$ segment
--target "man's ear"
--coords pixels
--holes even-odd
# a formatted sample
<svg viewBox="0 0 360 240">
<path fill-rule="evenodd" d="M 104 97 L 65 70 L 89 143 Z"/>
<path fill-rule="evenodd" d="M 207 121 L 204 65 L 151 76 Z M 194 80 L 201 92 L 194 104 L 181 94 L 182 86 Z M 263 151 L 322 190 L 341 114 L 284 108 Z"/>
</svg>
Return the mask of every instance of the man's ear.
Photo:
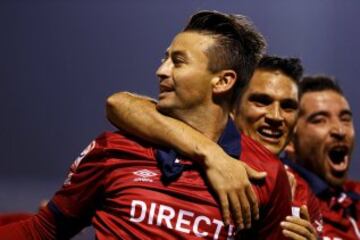
<svg viewBox="0 0 360 240">
<path fill-rule="evenodd" d="M 237 80 L 237 75 L 235 71 L 231 70 L 222 70 L 212 79 L 213 93 L 217 95 L 218 94 L 222 94 L 230 91 L 234 86 Z"/>
</svg>

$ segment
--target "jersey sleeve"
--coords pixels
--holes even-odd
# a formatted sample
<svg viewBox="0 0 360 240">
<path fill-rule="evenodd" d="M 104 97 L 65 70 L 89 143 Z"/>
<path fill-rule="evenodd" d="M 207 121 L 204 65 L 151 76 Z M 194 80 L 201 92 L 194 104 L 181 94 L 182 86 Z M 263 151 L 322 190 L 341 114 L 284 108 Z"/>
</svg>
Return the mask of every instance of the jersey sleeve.
<svg viewBox="0 0 360 240">
<path fill-rule="evenodd" d="M 101 204 L 102 195 L 106 172 L 106 162 L 109 158 L 108 150 L 109 146 L 108 136 L 103 134 L 95 140 L 90 143 L 88 147 L 84 150 L 71 166 L 67 177 L 63 185 L 60 190 L 56 192 L 46 207 L 42 208 L 37 214 L 25 220 L 6 225 L 0 228 L 0 239 L 12 239 L 16 240 L 25 239 L 67 239 L 79 232 L 84 227 L 89 225 L 96 208 Z"/>
<path fill-rule="evenodd" d="M 24 220 L 20 220 L 0 227 L 0 239 L 5 240 L 20 240 L 41 239 L 60 239 L 56 236 L 55 225 L 55 219 L 51 212 L 45 207 L 36 214 L 30 216 Z"/>
<path fill-rule="evenodd" d="M 107 155 L 103 148 L 102 137 L 90 143 L 89 145 L 74 162 L 71 167 L 67 177 L 63 185 L 59 191 L 58 190 L 50 201 L 48 205 L 50 209 L 56 216 L 81 219 L 83 221 L 89 221 L 95 210 L 97 205 L 101 202 L 101 198 L 106 174 L 106 165 Z"/>
<path fill-rule="evenodd" d="M 34 215 L 33 213 L 21 212 L 15 212 L 17 213 L 12 213 L 0 214 L 0 226 L 2 226 L 11 223 L 16 222 L 27 219 L 28 218 Z"/>
</svg>

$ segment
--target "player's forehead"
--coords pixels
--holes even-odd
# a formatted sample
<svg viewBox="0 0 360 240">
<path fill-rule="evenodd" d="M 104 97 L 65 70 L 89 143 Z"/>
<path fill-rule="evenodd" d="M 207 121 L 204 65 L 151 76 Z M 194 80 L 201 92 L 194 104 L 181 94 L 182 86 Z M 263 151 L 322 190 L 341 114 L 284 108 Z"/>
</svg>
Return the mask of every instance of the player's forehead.
<svg viewBox="0 0 360 240">
<path fill-rule="evenodd" d="M 199 32 L 191 31 L 187 31 L 185 32 L 181 32 L 176 35 L 172 41 L 169 47 L 167 48 L 166 53 L 170 55 L 175 53 L 177 54 L 181 54 L 189 57 L 193 57 L 193 55 L 200 55 L 204 57 L 206 57 L 206 51 L 215 43 L 215 39 L 210 35 L 201 33 Z"/>
<path fill-rule="evenodd" d="M 269 70 L 257 69 L 254 73 L 249 83 L 249 85 L 245 93 L 250 94 L 264 94 L 275 99 L 281 100 L 282 99 L 292 99 L 297 101 L 298 97 L 298 88 L 295 82 L 288 76 L 278 70 Z"/>
<path fill-rule="evenodd" d="M 308 92 L 304 93 L 301 98 L 300 105 L 300 109 L 305 115 L 309 115 L 318 112 L 322 112 L 326 113 L 330 115 L 333 114 L 337 115 L 344 111 L 350 111 L 351 110 L 348 102 L 344 96 L 332 90 L 325 90 L 323 91 L 316 91 Z"/>
</svg>

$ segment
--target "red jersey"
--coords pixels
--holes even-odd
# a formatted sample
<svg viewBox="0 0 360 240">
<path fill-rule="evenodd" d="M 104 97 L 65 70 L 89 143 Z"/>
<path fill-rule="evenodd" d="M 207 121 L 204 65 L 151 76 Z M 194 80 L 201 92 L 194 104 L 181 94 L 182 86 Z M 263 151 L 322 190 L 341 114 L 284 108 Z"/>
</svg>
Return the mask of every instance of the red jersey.
<svg viewBox="0 0 360 240">
<path fill-rule="evenodd" d="M 21 212 L 17 212 L 19 213 L 6 213 L 0 214 L 0 226 L 15 222 L 26 219 L 34 215 L 33 213 Z"/>
<path fill-rule="evenodd" d="M 359 190 L 360 184 L 352 181 L 349 181 L 344 184 L 342 191 L 334 191 L 328 188 L 326 193 L 319 194 L 318 198 L 320 201 L 324 224 L 323 225 L 323 240 L 360 240 L 360 194 Z"/>
<path fill-rule="evenodd" d="M 283 236 L 280 224 L 281 221 L 285 220 L 285 217 L 291 215 L 291 191 L 287 175 L 284 167 L 280 159 L 259 143 L 244 135 L 241 135 L 241 143 L 242 151 L 240 159 L 256 170 L 259 171 L 266 171 L 267 175 L 264 182 L 260 183 L 253 183 L 253 188 L 257 194 L 260 210 L 260 220 L 254 224 L 249 232 L 251 233 L 249 239 L 277 239 L 288 239 Z"/>
<path fill-rule="evenodd" d="M 310 217 L 312 224 L 315 228 L 317 230 L 318 236 L 322 236 L 322 227 L 323 223 L 322 216 L 320 210 L 320 202 L 315 195 L 306 181 L 296 170 L 298 166 L 290 160 L 285 158 L 281 160 L 283 160 L 284 164 L 288 167 L 287 171 L 291 172 L 294 176 L 296 181 L 296 185 L 294 194 L 292 202 L 292 215 L 300 217 L 300 208 L 303 204 L 307 206 Z"/>
<path fill-rule="evenodd" d="M 227 239 L 233 236 L 234 229 L 232 225 L 225 227 L 218 204 L 203 180 L 201 170 L 191 162 L 185 159 L 178 159 L 187 167 L 177 180 L 165 185 L 160 179 L 161 175 L 155 156 L 156 149 L 148 143 L 117 133 L 108 132 L 95 139 L 74 163 L 62 188 L 55 195 L 50 202 L 47 209 L 43 209 L 39 214 L 29 220 L 19 223 L 0 228 L 0 239 L 29 239 L 29 235 L 36 239 L 50 239 L 65 238 L 73 235 L 84 226 L 91 223 L 95 230 L 97 239 L 195 239 L 199 238 L 214 239 Z M 279 160 L 264 148 L 246 136 L 241 139 L 242 149 L 241 159 L 256 169 L 269 171 L 265 182 L 254 185 L 260 204 L 260 221 L 256 223 L 252 231 L 241 233 L 240 239 L 285 239 L 281 233 L 280 223 L 290 212 L 290 189 L 285 171 Z"/>
<path fill-rule="evenodd" d="M 314 194 L 318 202 L 322 220 L 321 224 L 317 224 L 317 230 L 321 230 L 322 239 L 327 240 L 360 240 L 360 235 L 360 184 L 353 181 L 346 181 L 342 189 L 338 189 L 336 190 L 332 188 L 322 179 L 313 173 L 298 165 L 293 163 L 292 166 L 295 171 L 304 179 Z"/>
</svg>

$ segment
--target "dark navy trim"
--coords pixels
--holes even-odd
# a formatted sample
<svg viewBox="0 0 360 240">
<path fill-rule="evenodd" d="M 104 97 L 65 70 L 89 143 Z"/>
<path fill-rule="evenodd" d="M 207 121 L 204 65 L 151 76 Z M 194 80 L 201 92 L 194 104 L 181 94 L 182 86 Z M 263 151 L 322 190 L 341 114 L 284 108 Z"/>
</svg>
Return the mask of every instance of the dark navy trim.
<svg viewBox="0 0 360 240">
<path fill-rule="evenodd" d="M 166 184 L 177 179 L 185 169 L 181 163 L 176 162 L 176 160 L 179 155 L 175 150 L 167 148 L 161 148 L 156 150 L 156 158 L 158 162 L 160 168 L 162 172 L 162 179 Z M 241 137 L 237 130 L 233 121 L 230 118 L 225 128 L 225 129 L 219 139 L 218 143 L 224 150 L 227 154 L 233 157 L 238 159 L 240 155 L 241 151 L 240 141 Z"/>
<path fill-rule="evenodd" d="M 241 138 L 240 134 L 237 129 L 233 120 L 229 119 L 224 131 L 223 132 L 218 141 L 218 143 L 223 149 L 227 154 L 235 158 L 239 159 L 239 157 L 241 153 L 241 147 L 240 142 Z"/>
<path fill-rule="evenodd" d="M 287 154 L 283 154 L 281 158 L 282 162 L 287 165 L 291 167 L 294 170 L 304 179 L 305 179 L 316 196 L 321 196 L 330 193 L 332 188 L 323 180 L 315 174 L 308 170 L 291 160 L 285 155 Z M 356 200 L 360 200 L 360 194 L 353 192 L 346 192 L 344 191 L 351 199 Z"/>
<path fill-rule="evenodd" d="M 347 195 L 354 200 L 359 201 L 360 201 L 360 194 L 356 192 L 347 192 Z"/>
</svg>

